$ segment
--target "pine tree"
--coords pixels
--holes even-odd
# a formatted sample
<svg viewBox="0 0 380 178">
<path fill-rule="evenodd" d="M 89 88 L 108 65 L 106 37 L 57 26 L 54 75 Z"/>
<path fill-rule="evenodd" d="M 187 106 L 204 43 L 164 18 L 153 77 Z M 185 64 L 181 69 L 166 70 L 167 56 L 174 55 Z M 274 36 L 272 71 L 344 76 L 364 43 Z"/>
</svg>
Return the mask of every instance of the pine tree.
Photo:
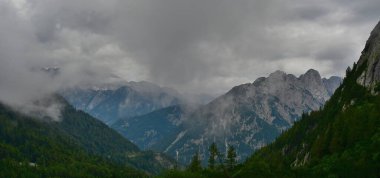
<svg viewBox="0 0 380 178">
<path fill-rule="evenodd" d="M 229 145 L 228 148 L 227 152 L 226 165 L 229 170 L 233 169 L 235 166 L 237 162 L 236 159 L 237 155 L 235 149 L 232 145 Z"/>
<path fill-rule="evenodd" d="M 198 172 L 202 170 L 200 158 L 199 160 L 199 154 L 197 151 L 192 158 L 190 165 L 188 166 L 188 170 L 192 172 Z"/>
<path fill-rule="evenodd" d="M 210 170 L 211 169 L 213 170 L 215 168 L 215 164 L 218 153 L 219 155 L 217 147 L 215 143 L 212 143 L 209 149 L 210 155 L 208 162 L 208 166 Z"/>
</svg>

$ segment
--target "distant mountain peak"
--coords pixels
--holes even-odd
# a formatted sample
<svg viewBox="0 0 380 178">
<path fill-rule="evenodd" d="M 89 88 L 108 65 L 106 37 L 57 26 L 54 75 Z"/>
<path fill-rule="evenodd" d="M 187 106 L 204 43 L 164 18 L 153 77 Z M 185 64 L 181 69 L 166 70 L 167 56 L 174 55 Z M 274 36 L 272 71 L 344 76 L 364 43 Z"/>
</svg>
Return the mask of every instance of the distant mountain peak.
<svg viewBox="0 0 380 178">
<path fill-rule="evenodd" d="M 341 77 L 335 76 L 330 76 L 328 79 L 324 78 L 326 80 L 341 80 Z"/>
<path fill-rule="evenodd" d="M 319 76 L 319 72 L 317 70 L 310 68 L 312 69 L 310 69 L 305 73 L 308 74 L 318 74 Z"/>
<path fill-rule="evenodd" d="M 121 118 L 131 117 L 148 113 L 155 110 L 174 105 L 177 105 L 185 102 L 181 95 L 176 90 L 159 86 L 149 82 L 124 82 L 104 84 L 85 88 L 75 88 L 66 90 L 60 93 L 76 108 L 82 110 L 97 118 L 105 123 L 109 125 Z"/>
<path fill-rule="evenodd" d="M 286 75 L 286 73 L 285 72 L 280 70 L 276 70 L 276 71 L 270 74 L 269 77 L 282 76 Z"/>
<path fill-rule="evenodd" d="M 284 80 L 287 76 L 287 75 L 284 71 L 278 70 L 270 74 L 269 75 L 267 78 L 267 80 L 276 81 L 280 80 Z"/>
<path fill-rule="evenodd" d="M 317 70 L 313 69 L 309 69 L 306 73 L 300 76 L 300 79 L 303 80 L 310 80 L 312 79 L 321 80 L 321 76 L 319 72 Z"/>
</svg>

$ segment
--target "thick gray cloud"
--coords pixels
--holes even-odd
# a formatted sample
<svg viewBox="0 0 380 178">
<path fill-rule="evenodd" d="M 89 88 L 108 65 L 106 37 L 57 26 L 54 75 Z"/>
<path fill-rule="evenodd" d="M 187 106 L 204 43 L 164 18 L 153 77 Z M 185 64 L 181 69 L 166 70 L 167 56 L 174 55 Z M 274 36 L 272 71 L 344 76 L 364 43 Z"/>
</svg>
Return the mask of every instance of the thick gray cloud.
<svg viewBox="0 0 380 178">
<path fill-rule="evenodd" d="M 380 19 L 380 2 L 373 0 L 356 1 L 352 0 L 233 0 L 96 0 L 0 0 L 0 43 L 1 73 L 0 90 L 1 100 L 12 101 L 14 96 L 25 98 L 20 93 L 25 93 L 33 99 L 60 88 L 106 80 L 107 76 L 114 74 L 126 80 L 147 80 L 161 85 L 173 87 L 183 92 L 198 93 L 221 93 L 238 84 L 249 82 L 278 69 L 291 73 L 300 74 L 311 68 L 319 70 L 323 76 L 343 75 L 346 67 L 357 60 L 371 29 Z M 50 78 L 33 69 L 47 66 L 59 66 L 61 69 L 59 77 Z M 14 87 L 23 88 L 16 93 Z M 47 89 L 38 89 L 42 86 Z"/>
<path fill-rule="evenodd" d="M 93 40 L 88 41 L 81 39 L 83 34 L 78 34 L 74 32 L 63 32 L 55 38 L 54 42 L 42 43 L 35 28 L 35 24 L 28 17 L 29 13 L 25 11 L 21 11 L 9 1 L 0 1 L 0 24 L 1 28 L 0 33 L 0 101 L 9 105 L 27 114 L 47 116 L 59 121 L 61 105 L 50 98 L 50 96 L 60 89 L 81 85 L 90 85 L 109 78 L 109 68 L 91 59 L 92 55 L 77 52 L 86 45 L 85 41 L 93 45 L 102 40 L 97 40 L 96 34 L 88 34 Z M 55 75 L 52 71 L 53 67 L 60 67 L 59 75 Z M 99 61 L 101 55 L 96 55 Z M 65 34 L 63 38 L 62 34 Z"/>
</svg>

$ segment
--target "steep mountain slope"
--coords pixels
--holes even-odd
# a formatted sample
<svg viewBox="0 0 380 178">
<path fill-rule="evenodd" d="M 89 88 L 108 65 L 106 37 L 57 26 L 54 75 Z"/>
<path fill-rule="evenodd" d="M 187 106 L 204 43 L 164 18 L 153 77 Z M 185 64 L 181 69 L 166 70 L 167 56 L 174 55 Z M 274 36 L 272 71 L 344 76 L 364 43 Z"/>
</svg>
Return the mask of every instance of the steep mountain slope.
<svg viewBox="0 0 380 178">
<path fill-rule="evenodd" d="M 182 114 L 184 114 L 184 110 L 182 106 L 176 105 L 154 111 L 145 115 L 128 118 L 123 119 L 119 120 L 111 126 L 114 129 L 137 145 L 142 149 L 151 149 L 156 150 L 160 148 L 160 146 L 178 132 L 180 128 L 179 126 L 181 123 Z"/>
<path fill-rule="evenodd" d="M 78 88 L 66 90 L 60 93 L 68 100 L 68 102 L 78 109 L 82 110 L 105 123 L 108 125 L 112 125 L 118 118 L 132 117 L 145 114 L 165 107 L 176 105 L 182 103 L 182 99 L 179 93 L 173 89 L 160 87 L 151 83 L 145 82 L 128 82 L 114 85 L 87 89 Z"/>
<path fill-rule="evenodd" d="M 110 128 L 100 121 L 81 111 L 76 110 L 63 100 L 59 101 L 65 104 L 65 109 L 62 113 L 63 121 L 56 123 L 51 123 L 69 135 L 72 139 L 77 140 L 78 144 L 88 152 L 116 162 L 122 164 L 126 163 L 136 168 L 141 169 L 150 173 L 156 173 L 163 169 L 169 168 L 174 165 L 174 161 L 170 158 L 160 153 L 148 152 L 143 152 L 135 145 Z"/>
<path fill-rule="evenodd" d="M 379 64 L 380 58 L 380 21 L 371 34 L 368 40 L 357 65 L 355 63 L 352 70 L 348 68 L 346 77 L 341 85 L 326 104 L 323 109 L 304 115 L 301 120 L 283 134 L 273 143 L 254 154 L 237 172 L 235 177 L 333 177 L 380 177 L 380 105 L 379 84 L 380 80 L 379 76 L 380 72 Z"/>
<path fill-rule="evenodd" d="M 166 148 L 162 150 L 174 157 L 178 150 L 180 162 L 187 163 L 195 151 L 198 150 L 203 158 L 207 157 L 208 147 L 212 142 L 216 142 L 218 146 L 221 150 L 225 150 L 227 144 L 231 144 L 235 146 L 241 161 L 255 150 L 271 142 L 284 130 L 290 127 L 303 113 L 318 109 L 328 100 L 333 90 L 342 82 L 335 77 L 328 79 L 322 79 L 317 71 L 311 69 L 299 77 L 279 71 L 270 74 L 268 78 L 259 78 L 255 82 L 238 86 L 233 88 L 229 92 L 197 110 L 187 118 L 182 126 L 182 129 Z M 206 158 L 202 160 L 206 163 Z"/>
<path fill-rule="evenodd" d="M 7 138 L 12 137 L 20 132 L 23 134 L 27 134 L 31 131 L 35 130 L 39 131 L 32 135 L 34 139 L 28 139 L 28 135 L 19 135 L 15 140 L 11 140 L 5 144 L 20 150 L 24 153 L 34 155 L 32 158 L 23 156 L 21 158 L 34 162 L 38 160 L 44 159 L 44 155 L 40 150 L 45 148 L 44 153 L 50 154 L 48 147 L 55 148 L 55 144 L 63 144 L 67 150 L 72 150 L 68 155 L 69 159 L 72 152 L 73 156 L 76 151 L 83 154 L 88 157 L 98 157 L 120 167 L 120 165 L 125 165 L 139 169 L 151 174 L 155 173 L 172 166 L 174 161 L 162 154 L 151 152 L 143 152 L 139 150 L 137 146 L 133 144 L 124 138 L 115 131 L 96 119 L 81 111 L 76 110 L 65 102 L 62 98 L 56 96 L 54 99 L 64 104 L 64 108 L 62 111 L 62 121 L 58 122 L 48 121 L 44 121 L 23 116 L 3 107 L 2 110 L 5 116 L 3 118 L 5 123 L 12 123 L 4 126 L 5 133 L 1 135 Z M 37 139 L 41 138 L 46 140 L 46 145 Z M 18 145 L 18 140 L 23 140 L 21 145 Z M 56 158 L 47 158 L 48 162 Z M 10 132 L 8 127 L 12 127 Z M 24 127 L 19 128 L 20 124 Z"/>
<path fill-rule="evenodd" d="M 17 113 L 0 103 L 0 177 L 145 177 L 144 173 L 136 170 L 129 166 L 121 165 L 111 161 L 103 159 L 95 155 L 87 153 L 83 147 L 78 145 L 79 142 L 66 134 L 62 129 L 57 129 L 56 124 L 49 123 L 45 121 L 38 120 Z M 129 142 L 121 146 L 130 147 Z"/>
</svg>

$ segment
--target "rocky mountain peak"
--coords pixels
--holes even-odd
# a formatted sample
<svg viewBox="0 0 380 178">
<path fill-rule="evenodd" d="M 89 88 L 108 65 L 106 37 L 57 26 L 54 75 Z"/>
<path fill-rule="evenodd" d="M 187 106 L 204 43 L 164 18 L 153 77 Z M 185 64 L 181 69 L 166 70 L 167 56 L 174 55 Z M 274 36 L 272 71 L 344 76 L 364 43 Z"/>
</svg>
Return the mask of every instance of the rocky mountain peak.
<svg viewBox="0 0 380 178">
<path fill-rule="evenodd" d="M 268 78 L 281 78 L 287 75 L 286 74 L 286 73 L 280 70 L 278 70 L 270 74 Z"/>
<path fill-rule="evenodd" d="M 178 150 L 180 157 L 180 162 L 187 163 L 197 149 L 203 157 L 207 157 L 207 147 L 213 142 L 217 143 L 220 148 L 225 149 L 225 143 L 232 144 L 235 146 L 242 160 L 253 151 L 272 141 L 285 129 L 289 128 L 303 113 L 318 109 L 328 100 L 335 89 L 340 85 L 341 81 L 339 77 L 333 77 L 329 79 L 322 79 L 319 73 L 315 70 L 311 69 L 299 77 L 278 70 L 272 73 L 267 77 L 261 77 L 257 79 L 252 83 L 243 84 L 232 88 L 230 91 L 196 110 L 184 118 L 183 123 L 185 129 L 179 132 L 176 137 L 173 137 L 169 144 L 165 145 L 165 152 L 170 155 L 175 155 Z"/>
<path fill-rule="evenodd" d="M 300 79 L 304 81 L 308 81 L 312 80 L 316 81 L 320 81 L 321 79 L 320 73 L 316 70 L 314 69 L 309 69 L 306 73 L 300 76 Z"/>
<path fill-rule="evenodd" d="M 370 88 L 373 90 L 376 87 L 380 81 L 380 27 L 380 22 L 379 22 L 371 33 L 369 38 L 366 43 L 366 45 L 358 62 L 358 66 L 357 70 L 360 70 L 361 65 L 367 65 L 366 67 L 359 78 L 357 79 L 357 83 Z"/>
</svg>

